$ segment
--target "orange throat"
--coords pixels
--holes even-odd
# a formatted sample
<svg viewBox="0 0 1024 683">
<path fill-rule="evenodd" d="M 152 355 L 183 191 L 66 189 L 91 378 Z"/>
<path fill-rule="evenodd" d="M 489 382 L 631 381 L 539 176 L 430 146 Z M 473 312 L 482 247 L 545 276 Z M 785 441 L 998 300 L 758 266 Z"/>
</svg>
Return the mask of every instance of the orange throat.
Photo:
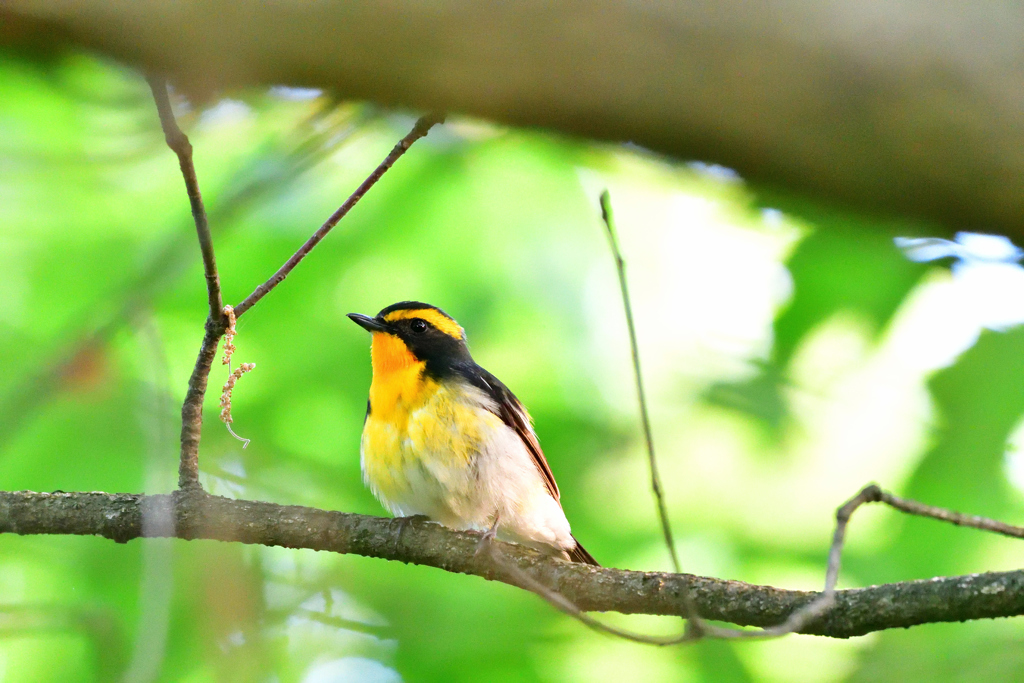
<svg viewBox="0 0 1024 683">
<path fill-rule="evenodd" d="M 371 416 L 375 419 L 392 419 L 422 402 L 428 386 L 434 384 L 423 377 L 425 362 L 417 359 L 401 339 L 391 334 L 376 332 L 372 335 L 371 354 L 373 377 L 370 389 Z"/>
</svg>

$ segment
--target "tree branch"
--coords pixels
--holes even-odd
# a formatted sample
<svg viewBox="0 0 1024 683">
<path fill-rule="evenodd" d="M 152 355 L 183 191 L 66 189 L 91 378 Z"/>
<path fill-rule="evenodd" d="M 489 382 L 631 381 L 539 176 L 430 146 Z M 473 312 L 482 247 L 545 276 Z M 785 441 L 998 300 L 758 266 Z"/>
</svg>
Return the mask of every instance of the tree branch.
<svg viewBox="0 0 1024 683">
<path fill-rule="evenodd" d="M 642 426 L 648 458 L 652 491 L 654 496 L 664 538 L 674 568 L 677 573 L 682 571 L 674 541 L 656 459 L 651 427 L 641 371 L 639 351 L 625 269 L 625 262 L 619 246 L 609 193 L 606 189 L 600 196 L 600 205 L 604 224 L 608 237 L 617 272 L 630 341 L 634 375 Z"/>
<path fill-rule="evenodd" d="M 169 99 L 167 83 L 161 78 L 151 76 L 147 78 L 155 101 L 167 145 L 177 156 L 186 188 L 201 250 L 208 292 L 210 316 L 218 320 L 222 315 L 223 304 L 211 233 L 196 174 L 192 156 L 192 147 L 188 138 L 177 125 Z"/>
<path fill-rule="evenodd" d="M 433 126 L 444 121 L 444 116 L 439 114 L 429 114 L 418 119 L 412 130 L 400 140 L 381 163 L 334 213 L 313 234 L 286 262 L 272 277 L 258 287 L 243 301 L 233 308 L 236 319 L 242 315 L 285 279 L 297 265 L 358 202 L 411 146 L 415 142 L 426 135 Z"/>
<path fill-rule="evenodd" d="M 181 413 L 182 417 L 179 475 L 179 488 L 200 487 L 198 476 L 198 451 L 201 435 L 203 402 L 210 372 L 219 341 L 226 327 L 221 291 L 210 230 L 192 158 L 192 147 L 187 137 L 177 125 L 169 99 L 167 84 L 162 78 L 149 77 L 148 81 L 152 91 L 167 144 L 177 156 L 186 187 L 201 250 L 208 293 L 209 311 L 202 343 L 188 386 Z"/>
<path fill-rule="evenodd" d="M 1017 49 L 1024 37 L 1024 24 L 1014 3 L 948 3 L 876 0 L 642 3 L 619 0 L 566 1 L 531 0 L 509 3 L 482 3 L 469 0 L 323 3 L 245 0 L 110 2 L 102 0 L 10 0 L 0 4 L 0 40 L 59 50 L 70 43 L 90 47 L 141 69 L 158 67 L 195 93 L 208 96 L 226 88 L 281 84 L 325 88 L 346 99 L 367 99 L 384 105 L 464 113 L 514 125 L 551 128 L 576 136 L 633 142 L 680 158 L 720 162 L 765 185 L 837 200 L 869 212 L 893 212 L 940 222 L 952 231 L 968 225 L 1021 237 L 1024 208 L 1024 71 Z"/>
<path fill-rule="evenodd" d="M 175 537 L 183 539 L 206 539 L 337 552 L 418 564 L 515 583 L 475 555 L 480 535 L 472 532 L 460 532 L 419 520 L 406 521 L 211 496 L 194 488 L 163 495 L 111 494 L 95 492 L 62 493 L 0 492 L 0 533 L 97 535 L 123 543 L 139 537 Z M 684 616 L 680 596 L 687 589 L 700 613 L 708 619 L 761 627 L 778 624 L 820 594 L 689 575 L 598 568 L 550 559 L 522 546 L 497 543 L 504 557 L 535 580 L 551 587 L 582 610 Z M 939 578 L 836 591 L 834 607 L 801 629 L 802 633 L 845 638 L 880 630 L 930 623 L 1024 615 L 1024 570 Z"/>
</svg>

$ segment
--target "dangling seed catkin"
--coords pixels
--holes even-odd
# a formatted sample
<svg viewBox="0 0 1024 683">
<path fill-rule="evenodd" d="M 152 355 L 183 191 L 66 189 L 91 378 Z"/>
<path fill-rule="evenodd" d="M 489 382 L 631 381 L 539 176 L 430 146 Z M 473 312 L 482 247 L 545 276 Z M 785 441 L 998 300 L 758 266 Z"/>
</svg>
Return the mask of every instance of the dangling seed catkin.
<svg viewBox="0 0 1024 683">
<path fill-rule="evenodd" d="M 247 446 L 250 440 L 236 434 L 231 427 L 233 420 L 231 413 L 231 404 L 232 392 L 238 380 L 246 373 L 254 369 L 255 363 L 243 363 L 236 369 L 232 371 L 223 387 L 220 402 L 221 411 L 220 418 L 225 424 L 230 434 L 235 438 L 243 442 L 243 449 Z M 235 328 L 236 320 L 232 306 L 224 306 L 223 313 L 228 319 L 228 325 L 224 335 L 224 353 L 222 364 L 228 365 L 229 371 L 231 370 L 231 359 L 236 348 L 233 341 L 237 333 Z"/>
<path fill-rule="evenodd" d="M 236 348 L 233 341 L 237 333 L 235 328 L 236 320 L 235 314 L 232 306 L 228 305 L 223 308 L 223 313 L 228 319 L 228 326 L 224 335 L 224 355 L 222 360 L 222 364 L 230 366 L 232 356 Z"/>
</svg>

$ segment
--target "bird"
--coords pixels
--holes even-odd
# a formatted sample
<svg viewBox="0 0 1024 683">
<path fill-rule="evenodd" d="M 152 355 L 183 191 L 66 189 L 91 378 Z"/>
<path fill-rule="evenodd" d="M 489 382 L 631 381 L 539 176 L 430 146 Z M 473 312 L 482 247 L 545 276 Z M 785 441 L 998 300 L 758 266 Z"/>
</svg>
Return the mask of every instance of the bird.
<svg viewBox="0 0 1024 683">
<path fill-rule="evenodd" d="M 351 312 L 348 317 L 370 333 L 372 377 L 360 451 L 363 480 L 382 505 L 397 517 L 423 516 L 453 529 L 486 531 L 485 537 L 516 542 L 566 560 L 600 566 L 587 550 L 575 540 L 560 502 L 560 492 L 525 407 L 505 385 L 471 358 L 464 329 L 439 307 L 416 301 L 404 301 L 386 307 L 373 317 Z"/>
</svg>

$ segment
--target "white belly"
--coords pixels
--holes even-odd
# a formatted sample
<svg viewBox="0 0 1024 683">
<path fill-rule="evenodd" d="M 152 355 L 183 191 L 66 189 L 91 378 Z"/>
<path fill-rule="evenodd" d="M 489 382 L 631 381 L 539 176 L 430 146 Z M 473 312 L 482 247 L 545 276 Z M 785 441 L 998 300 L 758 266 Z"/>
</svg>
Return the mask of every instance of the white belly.
<svg viewBox="0 0 1024 683">
<path fill-rule="evenodd" d="M 439 386 L 436 392 L 413 411 L 383 416 L 369 415 L 363 433 L 361 456 L 364 478 L 377 497 L 395 516 L 421 514 L 455 529 L 488 529 L 498 517 L 498 537 L 537 547 L 550 546 L 563 551 L 575 547 L 568 523 L 558 502 L 549 494 L 542 475 L 519 436 L 487 408 L 490 399 L 472 387 L 455 393 Z"/>
</svg>

